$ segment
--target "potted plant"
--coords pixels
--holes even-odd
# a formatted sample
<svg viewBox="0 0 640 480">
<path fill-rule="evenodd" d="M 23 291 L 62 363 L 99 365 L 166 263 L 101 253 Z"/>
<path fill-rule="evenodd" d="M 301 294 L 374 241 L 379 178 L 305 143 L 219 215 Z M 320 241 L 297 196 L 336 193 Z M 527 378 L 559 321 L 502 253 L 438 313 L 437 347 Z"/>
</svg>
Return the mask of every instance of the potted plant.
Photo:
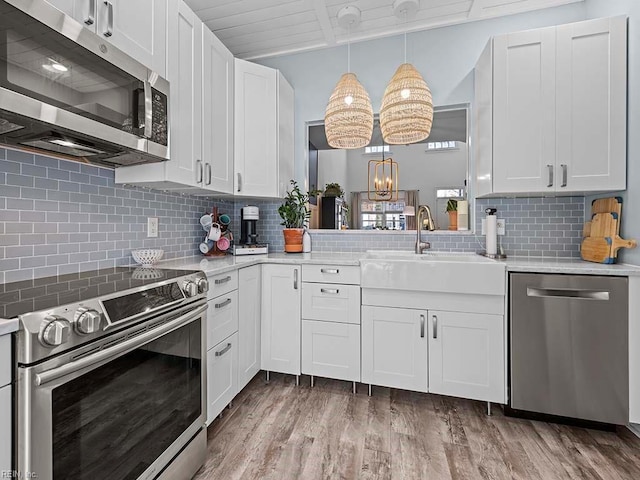
<svg viewBox="0 0 640 480">
<path fill-rule="evenodd" d="M 449 230 L 457 230 L 458 225 L 457 212 L 457 200 L 453 199 L 449 199 L 447 203 L 446 210 L 449 216 Z"/>
<path fill-rule="evenodd" d="M 278 209 L 278 213 L 282 219 L 281 225 L 285 227 L 283 231 L 285 244 L 285 252 L 292 253 L 302 252 L 303 248 L 303 228 L 309 219 L 310 213 L 308 206 L 309 198 L 309 194 L 303 194 L 295 181 L 291 179 L 290 183 L 292 187 L 287 193 Z"/>
<path fill-rule="evenodd" d="M 344 195 L 344 191 L 341 187 L 339 183 L 330 183 L 325 185 L 324 195 L 326 197 L 343 197 Z"/>
</svg>

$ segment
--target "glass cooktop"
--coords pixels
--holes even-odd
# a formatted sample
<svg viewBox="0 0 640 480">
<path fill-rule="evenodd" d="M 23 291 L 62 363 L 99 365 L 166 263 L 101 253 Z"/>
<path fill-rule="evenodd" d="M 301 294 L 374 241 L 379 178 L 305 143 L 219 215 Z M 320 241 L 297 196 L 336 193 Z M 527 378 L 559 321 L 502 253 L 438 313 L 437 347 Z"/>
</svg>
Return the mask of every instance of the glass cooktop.
<svg viewBox="0 0 640 480">
<path fill-rule="evenodd" d="M 195 273 L 195 270 L 175 270 L 141 267 L 116 267 L 112 268 L 62 275 L 4 284 L 0 284 L 0 318 L 14 318 L 22 314 L 40 311 L 75 302 L 79 302 L 108 295 L 129 289 L 153 284 Z"/>
</svg>

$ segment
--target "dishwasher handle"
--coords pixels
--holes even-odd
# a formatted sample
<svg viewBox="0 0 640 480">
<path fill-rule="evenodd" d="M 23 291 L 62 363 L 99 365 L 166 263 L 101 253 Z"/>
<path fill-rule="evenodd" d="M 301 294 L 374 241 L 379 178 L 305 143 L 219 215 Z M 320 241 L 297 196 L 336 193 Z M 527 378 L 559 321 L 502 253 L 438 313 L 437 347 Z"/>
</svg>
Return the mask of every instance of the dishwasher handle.
<svg viewBox="0 0 640 480">
<path fill-rule="evenodd" d="M 608 291 L 586 290 L 580 289 L 563 289 L 527 287 L 527 297 L 554 298 L 568 298 L 582 300 L 589 300 L 608 301 L 610 298 L 610 292 Z"/>
</svg>

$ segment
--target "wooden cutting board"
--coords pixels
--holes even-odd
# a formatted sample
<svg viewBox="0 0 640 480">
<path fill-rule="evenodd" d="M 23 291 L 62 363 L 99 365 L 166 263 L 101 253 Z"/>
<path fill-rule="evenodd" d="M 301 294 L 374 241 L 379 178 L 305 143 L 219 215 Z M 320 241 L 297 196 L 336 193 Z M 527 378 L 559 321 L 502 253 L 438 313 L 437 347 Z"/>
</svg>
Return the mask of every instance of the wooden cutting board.
<svg viewBox="0 0 640 480">
<path fill-rule="evenodd" d="M 590 233 L 589 237 L 605 237 L 612 238 L 618 234 L 618 214 L 614 212 L 615 213 L 606 212 L 608 213 L 597 213 L 593 215 L 591 222 Z"/>
<path fill-rule="evenodd" d="M 614 258 L 611 257 L 612 244 L 613 242 L 611 238 L 599 237 L 588 237 L 583 239 L 581 246 L 581 258 L 586 261 L 608 264 L 614 263 Z"/>
<path fill-rule="evenodd" d="M 592 201 L 592 208 L 591 210 L 592 216 L 599 213 L 616 213 L 618 218 L 617 229 L 615 233 L 618 236 L 620 232 L 621 215 L 622 211 L 622 197 L 606 197 L 608 198 L 603 198 Z"/>
<path fill-rule="evenodd" d="M 616 235 L 616 236 L 612 238 L 611 251 L 611 257 L 617 258 L 617 253 L 620 248 L 637 248 L 637 241 L 633 239 L 629 240 L 622 239 L 620 236 Z"/>
</svg>

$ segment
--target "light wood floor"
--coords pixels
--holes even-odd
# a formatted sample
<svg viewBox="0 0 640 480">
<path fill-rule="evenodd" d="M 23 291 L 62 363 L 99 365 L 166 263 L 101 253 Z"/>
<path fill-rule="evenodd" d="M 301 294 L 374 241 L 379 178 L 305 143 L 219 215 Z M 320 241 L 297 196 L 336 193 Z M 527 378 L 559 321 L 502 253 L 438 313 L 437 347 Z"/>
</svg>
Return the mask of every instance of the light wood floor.
<svg viewBox="0 0 640 480">
<path fill-rule="evenodd" d="M 357 395 L 351 395 L 351 383 L 318 379 L 313 390 L 309 386 L 309 377 L 302 376 L 301 387 L 295 387 L 295 377 L 273 374 L 267 385 L 261 372 L 239 395 L 228 410 L 208 428 L 208 461 L 195 479 L 199 480 L 264 479 L 284 480 L 297 479 L 541 479 L 545 480 L 568 479 L 640 479 L 640 440 L 624 428 L 612 433 L 505 417 L 496 405 L 492 417 L 485 416 L 485 403 L 376 387 L 371 398 L 367 396 L 366 386 L 360 384 Z"/>
</svg>

